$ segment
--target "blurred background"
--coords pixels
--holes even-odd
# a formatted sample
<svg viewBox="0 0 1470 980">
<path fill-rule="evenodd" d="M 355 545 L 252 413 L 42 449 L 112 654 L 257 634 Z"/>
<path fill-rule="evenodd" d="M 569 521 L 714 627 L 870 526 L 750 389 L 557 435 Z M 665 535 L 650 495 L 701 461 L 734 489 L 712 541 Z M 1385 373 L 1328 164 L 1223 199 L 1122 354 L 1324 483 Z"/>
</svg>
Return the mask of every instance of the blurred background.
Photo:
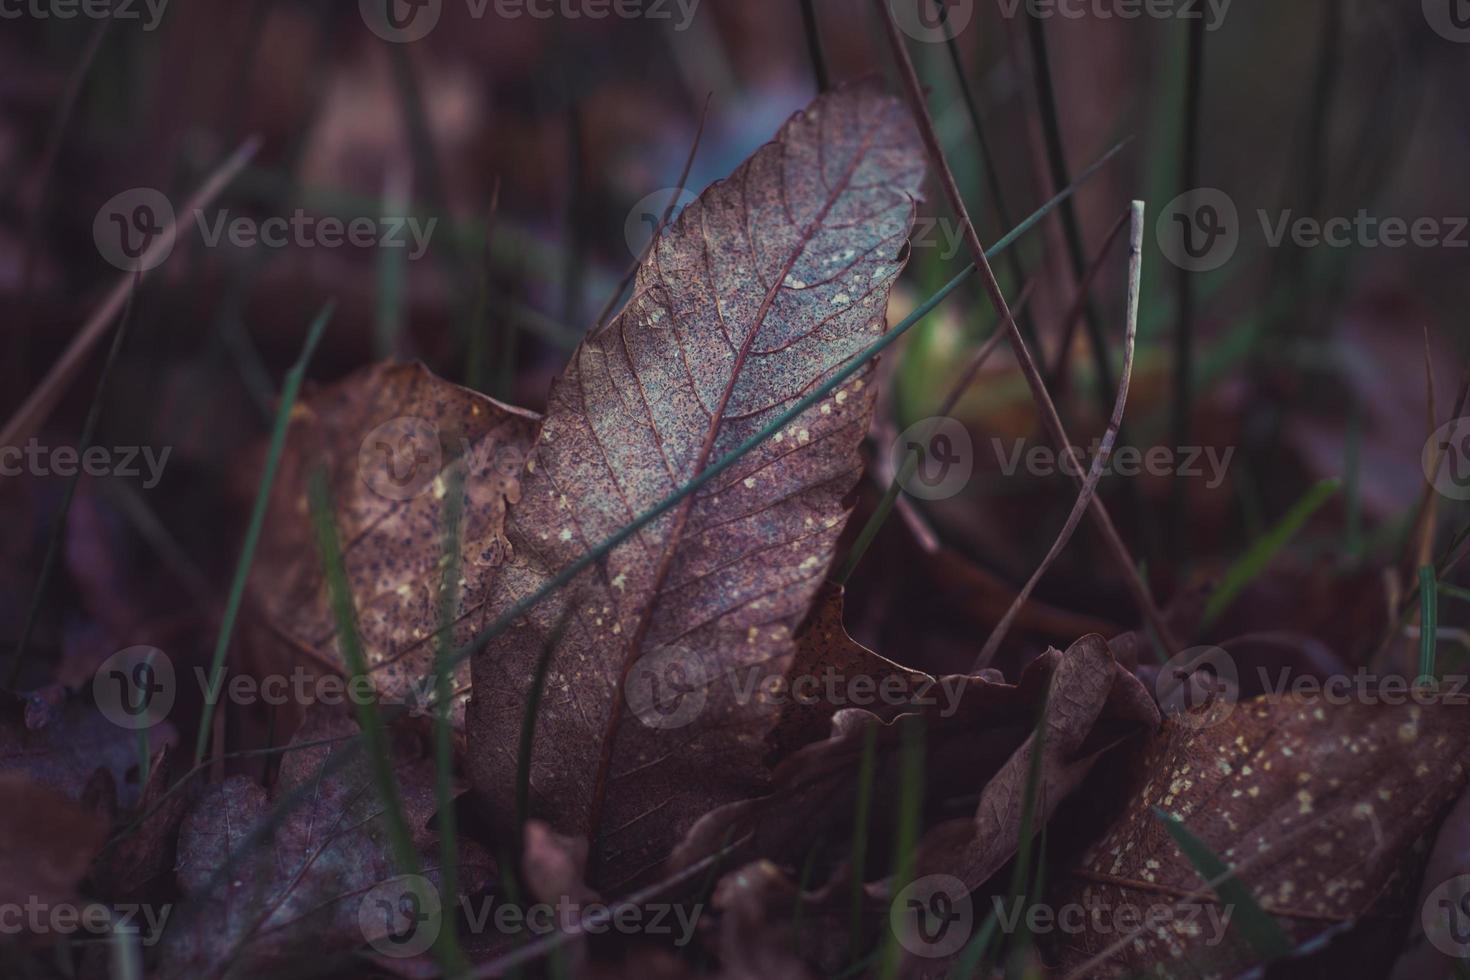
<svg viewBox="0 0 1470 980">
<path fill-rule="evenodd" d="M 74 446 L 99 382 L 107 335 L 68 350 L 134 275 L 116 236 L 153 228 L 142 193 L 158 192 L 180 219 L 172 251 L 138 280 L 134 322 L 104 396 L 95 445 L 170 447 L 162 476 L 83 478 L 71 508 L 55 577 L 34 625 L 35 663 L 88 663 L 131 642 L 205 649 L 284 375 L 323 304 L 338 304 L 307 377 L 329 383 L 382 358 L 421 359 L 437 374 L 531 409 L 618 286 L 674 191 L 704 119 L 686 188 L 694 194 L 732 170 L 829 82 L 894 71 L 874 6 L 859 0 L 208 0 L 115 4 L 109 17 L 67 0 L 8 0 L 0 10 L 0 417 L 34 422 L 8 433 Z M 1464 0 L 1025 2 L 894 0 L 980 237 L 992 243 L 1121 140 L 1127 143 L 1077 194 L 995 265 L 1009 297 L 1028 296 L 1023 317 L 1076 443 L 1101 435 L 1122 359 L 1126 249 L 1111 235 L 1133 197 L 1148 202 L 1142 314 L 1122 445 L 1193 454 L 1202 473 L 1105 477 L 1102 493 L 1160 600 L 1201 639 L 1270 633 L 1361 663 L 1394 632 L 1419 565 L 1442 552 L 1466 515 L 1452 494 L 1432 495 L 1437 536 L 1416 534 L 1429 497 L 1421 459 L 1429 433 L 1458 414 L 1467 302 L 1470 22 Z M 888 657 L 934 672 L 963 670 L 1054 538 L 1076 493 L 1065 475 L 1004 470 L 1012 446 L 1045 444 L 1014 360 L 1003 345 L 951 413 L 969 435 L 973 477 L 943 501 L 903 500 L 851 584 L 849 629 Z M 893 471 L 887 445 L 897 433 L 934 413 L 995 320 L 977 284 L 966 285 L 884 359 L 885 392 L 853 529 L 862 525 Z M 1118 633 L 1140 620 L 1093 530 L 1084 524 L 1011 635 L 1007 663 L 1093 628 Z M 0 479 L 0 636 L 19 637 L 66 482 L 32 473 Z M 921 303 L 969 261 L 941 194 L 930 188 L 891 320 Z M 1301 516 L 1223 619 L 1201 627 L 1197 591 Z M 292 223 L 278 244 L 228 234 L 238 219 Z M 1440 618 L 1448 655 L 1465 644 L 1450 608 Z M 185 202 L 226 177 L 197 220 Z M 1297 221 L 1340 221 L 1330 242 Z M 1387 218 L 1422 231 L 1388 242 Z"/>
</svg>

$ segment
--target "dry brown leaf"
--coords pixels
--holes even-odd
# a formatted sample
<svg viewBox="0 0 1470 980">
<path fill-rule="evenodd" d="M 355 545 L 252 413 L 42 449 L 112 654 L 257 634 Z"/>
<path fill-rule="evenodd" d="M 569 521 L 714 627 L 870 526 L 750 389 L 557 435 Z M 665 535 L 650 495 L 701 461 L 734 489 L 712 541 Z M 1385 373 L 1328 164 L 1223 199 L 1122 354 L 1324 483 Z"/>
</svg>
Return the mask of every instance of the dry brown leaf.
<svg viewBox="0 0 1470 980">
<path fill-rule="evenodd" d="M 89 810 L 100 804 L 111 818 L 114 807 L 131 808 L 139 797 L 137 734 L 112 723 L 90 704 L 68 697 L 53 688 L 32 695 L 23 703 L 6 700 L 0 707 L 0 773 L 18 772 L 74 801 L 89 800 Z M 171 723 L 161 722 L 149 728 L 149 743 L 155 751 L 174 742 L 177 734 Z"/>
<path fill-rule="evenodd" d="M 806 622 L 797 633 L 794 655 L 781 692 L 781 710 L 775 726 L 767 737 L 771 748 L 767 761 L 774 766 L 800 747 L 822 740 L 830 733 L 832 716 L 839 710 L 853 706 L 846 695 L 849 681 L 858 677 L 871 681 L 872 687 L 889 691 L 883 704 L 864 705 L 866 710 L 886 720 L 901 712 L 911 699 L 934 689 L 937 680 L 924 672 L 910 670 L 868 649 L 848 635 L 843 620 L 844 592 L 841 586 L 824 583 Z"/>
<path fill-rule="evenodd" d="M 810 910 L 804 906 L 808 899 L 771 862 L 757 861 L 724 876 L 714 890 L 711 903 L 720 913 L 718 945 L 725 977 L 731 980 L 809 980 L 813 975 L 804 963 L 800 949 L 791 949 L 798 941 L 795 928 L 799 923 L 797 907 L 800 903 L 809 926 L 801 934 L 817 943 L 846 930 L 812 929 L 813 911 L 829 908 L 830 903 L 815 902 Z M 813 958 L 831 960 L 818 952 Z"/>
<path fill-rule="evenodd" d="M 847 829 L 854 815 L 864 741 L 870 728 L 875 731 L 874 786 L 899 786 L 903 761 L 902 721 L 909 717 L 925 724 L 924 786 L 929 802 L 979 795 L 974 816 L 938 824 L 921 840 L 919 869 L 959 875 L 976 887 L 1010 857 L 1015 850 L 1019 807 L 1039 705 L 1054 675 L 1057 686 L 1048 710 L 1049 740 L 1046 755 L 1048 813 L 1106 749 L 1133 735 L 1153 730 L 1158 724 L 1157 708 L 1137 680 L 1114 662 L 1103 639 L 1089 635 L 1064 652 L 1052 650 L 1030 663 L 1015 686 L 980 676 L 939 678 L 931 703 L 886 725 L 864 710 L 848 709 L 834 715 L 831 738 L 801 749 L 775 770 L 769 796 L 727 804 L 700 819 L 677 849 L 672 864 L 683 868 L 720 849 L 726 840 L 741 842 L 732 860 L 770 859 L 788 867 L 800 866 L 815 843 Z M 872 812 L 871 839 L 887 839 L 888 807 Z M 1010 826 L 1000 817 L 1014 808 L 1018 817 Z M 886 886 L 869 883 L 880 894 Z"/>
<path fill-rule="evenodd" d="M 1461 704 L 1332 704 L 1287 695 L 1243 702 L 1218 724 L 1198 728 L 1196 714 L 1169 721 L 1141 761 L 1126 812 L 1089 851 L 1079 866 L 1063 874 L 1049 901 L 1052 905 L 1144 910 L 1185 900 L 1195 909 L 1223 911 L 1207 889 L 1203 898 L 1189 898 L 1205 884 L 1152 810 L 1156 807 L 1178 818 L 1228 864 L 1295 944 L 1342 924 L 1357 921 L 1360 939 L 1347 954 L 1337 942 L 1333 948 L 1367 976 L 1384 972 L 1410 919 L 1418 916 L 1412 893 L 1435 829 L 1466 785 L 1464 758 L 1470 743 L 1470 715 Z M 1130 937 L 1091 928 L 1050 937 L 1062 974 L 1086 964 L 1086 976 L 1125 976 L 1187 959 L 1201 976 L 1233 976 L 1257 963 L 1256 953 L 1235 934 L 1219 940 L 1207 917 L 1180 915 Z"/>
<path fill-rule="evenodd" d="M 177 834 L 191 799 L 191 790 L 172 791 L 175 749 L 166 745 L 151 761 L 149 778 L 125 826 L 131 826 L 131 821 L 139 820 L 138 826 L 120 837 L 100 855 L 92 870 L 91 877 L 99 891 L 115 901 L 140 896 L 156 883 L 165 881 L 173 866 Z"/>
<path fill-rule="evenodd" d="M 0 902 L 10 909 L 24 909 L 35 905 L 56 906 L 78 903 L 76 889 L 107 833 L 107 820 L 19 772 L 0 772 L 0 797 L 5 803 L 0 809 Z M 24 917 L 8 917 L 7 932 Z M 59 933 L 49 929 L 44 934 L 54 941 Z"/>
<path fill-rule="evenodd" d="M 468 726 L 471 778 L 504 835 L 514 834 L 516 751 L 526 698 L 540 653 L 570 601 L 577 601 L 550 667 L 536 725 L 532 770 L 533 810 L 559 830 L 590 838 L 592 884 L 611 893 L 653 872 L 695 819 L 713 806 L 760 792 L 765 736 L 774 720 L 775 705 L 738 697 L 738 683 L 751 675 L 783 676 L 792 653 L 794 636 L 830 563 L 847 514 L 843 499 L 857 478 L 872 406 L 871 367 L 605 558 L 572 585 L 540 604 L 475 657 Z M 659 238 L 620 317 L 579 346 L 550 396 L 548 413 L 506 524 L 514 555 L 494 582 L 489 609 L 506 609 L 743 442 L 884 332 L 888 291 L 903 266 L 923 161 L 908 117 L 900 104 L 867 81 L 824 95 L 725 180 L 707 189 Z M 700 701 L 699 718 L 670 721 Z M 669 681 L 682 686 L 670 698 L 661 693 Z"/>
<path fill-rule="evenodd" d="M 266 669 L 288 672 L 300 662 L 317 671 L 345 673 L 307 506 L 307 485 L 315 467 L 326 465 L 344 556 L 371 678 L 385 699 L 420 706 L 430 700 L 439 605 L 448 467 L 462 461 L 465 468 L 461 608 L 479 608 L 509 550 L 503 531 L 507 503 L 519 498 L 520 471 L 539 418 L 435 377 L 417 363 L 376 365 L 310 397 L 296 410 L 251 581 L 253 599 L 264 620 L 259 651 Z M 461 722 L 470 673 L 467 662 L 457 671 L 455 721 Z"/>
<path fill-rule="evenodd" d="M 1105 639 L 1094 634 L 1080 639 L 1055 660 L 1046 707 L 1035 826 L 1039 828 L 1067 795 L 1076 789 L 1101 754 L 1127 738 L 1158 727 L 1160 716 L 1150 696 L 1133 675 L 1117 665 Z M 1017 852 L 1028 779 L 1036 746 L 1033 731 L 983 788 L 973 818 L 946 822 L 931 829 L 920 842 L 916 863 L 917 875 L 944 874 L 958 878 L 972 891 L 984 884 Z"/>
<path fill-rule="evenodd" d="M 162 968 L 163 977 L 211 977 L 227 969 L 259 971 L 294 958 L 356 949 L 386 934 L 388 925 L 363 905 L 376 901 L 375 889 L 399 878 L 389 847 L 383 807 L 367 761 L 360 756 L 329 770 L 333 757 L 348 750 L 358 727 L 345 717 L 316 708 L 292 741 L 299 747 L 283 756 L 277 783 L 270 794 L 244 776 L 234 776 L 206 791 L 185 819 L 178 843 L 178 880 L 188 901 L 164 936 Z M 433 762 L 400 750 L 393 763 L 404 815 L 421 856 L 422 874 L 437 888 L 440 883 L 436 834 L 427 826 L 435 808 Z M 461 839 L 458 881 L 465 892 L 477 889 L 491 874 L 489 858 L 471 842 Z M 272 834 L 251 844 L 248 838 L 276 804 L 298 790 L 302 793 Z M 448 896 L 441 898 L 441 909 L 453 908 Z M 229 872 L 214 880 L 233 857 Z"/>
</svg>

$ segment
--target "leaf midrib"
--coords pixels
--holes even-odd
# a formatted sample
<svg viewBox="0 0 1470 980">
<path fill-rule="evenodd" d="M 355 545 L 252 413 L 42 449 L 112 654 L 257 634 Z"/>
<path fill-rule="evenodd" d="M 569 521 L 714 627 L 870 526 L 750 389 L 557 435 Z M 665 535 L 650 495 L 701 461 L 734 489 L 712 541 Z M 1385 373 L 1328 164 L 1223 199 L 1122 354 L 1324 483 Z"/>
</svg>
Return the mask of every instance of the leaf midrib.
<svg viewBox="0 0 1470 980">
<path fill-rule="evenodd" d="M 625 648 L 621 668 L 613 692 L 609 719 L 600 744 L 600 754 L 586 828 L 591 850 L 589 865 L 595 869 L 601 851 L 601 841 L 598 831 L 608 789 L 608 778 L 617 733 L 623 721 L 624 686 L 648 631 L 655 602 L 668 575 L 696 495 L 691 495 L 679 504 L 645 603 Z M 689 479 L 697 478 L 707 467 L 724 420 L 725 412 L 745 366 L 747 357 L 792 269 L 822 226 L 835 204 L 847 190 L 854 174 L 870 152 L 873 136 L 880 129 L 881 122 L 866 130 L 851 162 L 835 185 L 831 187 L 822 207 L 803 231 L 780 270 L 771 283 L 732 365 L 730 376 L 716 409 L 711 414 L 707 434 L 689 475 Z M 749 215 L 748 199 L 745 203 L 747 219 Z"/>
</svg>

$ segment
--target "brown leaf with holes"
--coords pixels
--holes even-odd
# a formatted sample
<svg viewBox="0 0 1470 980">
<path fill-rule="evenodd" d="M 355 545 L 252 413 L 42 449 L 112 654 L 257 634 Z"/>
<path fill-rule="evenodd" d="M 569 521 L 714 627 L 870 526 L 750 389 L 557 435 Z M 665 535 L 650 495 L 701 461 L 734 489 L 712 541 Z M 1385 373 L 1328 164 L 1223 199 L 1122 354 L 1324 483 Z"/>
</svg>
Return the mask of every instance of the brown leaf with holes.
<svg viewBox="0 0 1470 980">
<path fill-rule="evenodd" d="M 319 671 L 345 673 L 307 505 L 308 483 L 316 466 L 326 467 L 371 678 L 385 699 L 421 706 L 432 692 L 434 637 L 438 628 L 445 507 L 450 465 L 463 464 L 465 501 L 460 594 L 463 609 L 481 606 L 510 550 L 503 532 L 506 506 L 519 498 L 520 471 L 539 417 L 435 377 L 419 363 L 374 365 L 308 399 L 296 409 L 251 580 L 253 600 L 263 620 L 255 648 L 266 669 L 286 673 L 299 663 Z M 456 673 L 456 722 L 461 722 L 470 673 L 467 662 Z"/>
<path fill-rule="evenodd" d="M 1221 928 L 1224 911 L 1189 861 L 1177 848 L 1153 808 L 1172 814 L 1228 864 L 1295 945 L 1349 923 L 1352 942 L 1334 941 L 1329 954 L 1357 975 L 1383 975 L 1411 919 L 1420 917 L 1413 893 L 1436 829 L 1465 786 L 1470 714 L 1463 704 L 1331 703 L 1293 696 L 1268 696 L 1241 703 L 1222 722 L 1197 728 L 1198 713 L 1169 720 L 1140 763 L 1125 811 L 1071 871 L 1062 873 L 1048 901 L 1054 906 L 1145 910 L 1182 901 L 1201 914 L 1182 915 L 1128 934 L 1094 929 L 1048 935 L 1061 975 L 1121 977 L 1188 960 L 1200 976 L 1233 976 L 1257 964 L 1259 956 L 1236 931 Z"/>
<path fill-rule="evenodd" d="M 230 969 L 255 973 L 291 959 L 356 949 L 387 933 L 386 920 L 378 920 L 373 907 L 379 886 L 389 887 L 399 874 L 391 853 L 384 807 L 366 759 L 359 751 L 343 759 L 342 755 L 356 748 L 357 725 L 347 718 L 316 707 L 292 741 L 293 750 L 283 756 L 277 782 L 269 793 L 246 777 L 233 776 L 204 793 L 184 820 L 178 843 L 177 878 L 187 900 L 164 936 L 163 977 L 214 977 Z M 440 885 L 437 835 L 428 824 L 435 811 L 433 762 L 408 745 L 394 747 L 394 779 L 422 872 L 436 888 Z M 492 876 L 491 861 L 480 847 L 460 837 L 458 881 L 463 892 L 473 892 Z M 279 807 L 283 815 L 270 833 L 270 821 Z M 448 896 L 440 896 L 443 910 L 454 907 Z M 368 926 L 383 926 L 385 933 L 373 933 Z"/>
<path fill-rule="evenodd" d="M 842 500 L 857 480 L 873 405 L 870 366 L 536 608 L 475 656 L 468 726 L 472 780 L 503 834 L 513 833 L 517 745 L 527 694 L 544 643 L 575 601 L 550 667 L 537 720 L 531 774 L 533 811 L 561 832 L 588 836 L 591 845 L 589 881 L 612 892 L 654 872 L 696 817 L 718 804 L 760 792 L 765 736 L 775 721 L 776 705 L 744 695 L 746 681 L 785 675 L 794 637 L 830 564 L 848 512 Z M 905 108 L 868 80 L 821 96 L 724 181 L 711 186 L 661 234 L 621 315 L 580 345 L 550 395 L 548 412 L 506 524 L 513 555 L 493 584 L 489 609 L 506 609 L 749 438 L 884 333 L 889 290 L 902 268 L 924 163 Z"/>
</svg>

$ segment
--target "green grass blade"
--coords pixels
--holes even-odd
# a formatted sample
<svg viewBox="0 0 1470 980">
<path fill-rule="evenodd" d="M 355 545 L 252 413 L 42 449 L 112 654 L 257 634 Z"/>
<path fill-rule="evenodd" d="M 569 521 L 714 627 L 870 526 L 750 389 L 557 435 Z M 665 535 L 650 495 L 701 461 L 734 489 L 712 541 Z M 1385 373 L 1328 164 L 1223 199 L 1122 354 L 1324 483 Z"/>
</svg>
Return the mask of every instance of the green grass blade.
<svg viewBox="0 0 1470 980">
<path fill-rule="evenodd" d="M 1046 720 L 1051 692 L 1049 683 L 1038 711 L 1037 720 L 1031 737 L 1032 751 L 1028 764 L 1016 858 L 1009 887 L 1010 900 L 1017 906 L 1026 899 L 1027 884 L 1030 879 L 1030 854 L 1040 790 L 1042 761 L 1046 742 Z M 976 936 L 967 946 L 949 975 L 957 980 L 968 980 L 977 975 L 986 975 L 990 947 L 995 940 L 999 924 L 996 907 L 991 910 Z M 1036 879 L 1038 893 L 1042 879 L 1039 868 Z"/>
<path fill-rule="evenodd" d="M 804 897 L 810 890 L 811 883 L 822 848 L 822 841 L 818 840 L 809 851 L 803 863 L 799 876 L 797 897 L 794 906 L 791 925 L 792 931 L 792 947 L 794 953 L 799 959 L 802 955 L 802 932 L 805 906 Z"/>
<path fill-rule="evenodd" d="M 291 415 L 310 360 L 333 313 L 336 301 L 330 301 L 323 307 L 310 327 L 300 355 L 286 375 L 265 462 L 241 552 L 239 556 L 212 657 L 208 691 L 219 692 L 227 652 L 240 607 L 253 558 L 263 527 L 272 487 L 285 443 Z M 205 699 L 196 745 L 194 761 L 196 765 L 202 761 L 208 746 L 217 696 Z"/>
<path fill-rule="evenodd" d="M 470 657 L 527 611 L 574 579 L 580 573 L 738 462 L 746 453 L 779 431 L 804 412 L 821 401 L 940 305 L 950 294 L 976 272 L 973 262 L 897 325 L 856 355 L 846 366 L 724 457 L 712 464 L 692 480 L 572 562 L 533 593 L 507 610 L 456 654 L 457 660 Z M 1096 172 L 1127 143 L 1118 143 L 1068 187 L 1037 210 L 987 251 L 987 257 L 999 254 L 1032 228 Z"/>
<path fill-rule="evenodd" d="M 975 937 L 966 947 L 948 976 L 956 980 L 971 980 L 980 969 L 983 960 L 987 959 L 990 946 L 994 942 L 999 926 L 999 920 L 994 908 L 983 922 Z"/>
<path fill-rule="evenodd" d="M 136 928 L 122 927 L 115 922 L 109 937 L 109 959 L 110 969 L 109 976 L 117 980 L 143 980 L 145 974 L 143 968 L 142 953 Z"/>
<path fill-rule="evenodd" d="M 1421 682 L 1432 679 L 1436 676 L 1437 622 L 1437 602 L 1438 592 L 1435 570 L 1432 565 L 1424 565 L 1419 570 L 1421 618 L 1420 629 L 1420 645 L 1418 677 Z"/>
<path fill-rule="evenodd" d="M 1179 849 L 1191 863 L 1204 881 L 1215 882 L 1213 889 L 1220 901 L 1234 910 L 1230 929 L 1237 930 L 1259 955 L 1269 960 L 1290 952 L 1293 946 L 1274 918 L 1261 907 L 1248 887 L 1232 873 L 1232 869 L 1206 844 L 1185 827 L 1181 819 L 1155 806 L 1154 815 L 1161 821 Z"/>
<path fill-rule="evenodd" d="M 922 816 L 925 768 L 925 719 L 923 715 L 910 714 L 902 717 L 902 755 L 897 808 L 892 884 L 892 890 L 897 894 L 913 880 L 917 856 L 917 847 L 922 828 Z M 894 980 L 898 975 L 903 959 L 897 936 L 890 928 L 876 974 L 884 980 Z"/>
<path fill-rule="evenodd" d="M 1245 587 L 1253 581 L 1278 553 L 1300 530 L 1311 516 L 1339 490 L 1341 483 L 1336 479 L 1328 479 L 1320 482 L 1311 488 L 1278 523 L 1252 545 L 1248 551 L 1229 568 L 1216 592 L 1210 598 L 1204 614 L 1204 624 L 1207 628 L 1227 609 Z"/>
<path fill-rule="evenodd" d="M 1441 594 L 1450 597 L 1465 601 L 1470 602 L 1470 590 L 1441 581 L 1436 583 L 1436 587 Z"/>
<path fill-rule="evenodd" d="M 397 356 L 403 323 L 406 264 L 405 248 L 378 248 L 375 313 L 374 320 L 374 344 L 376 355 L 380 360 Z M 381 209 L 381 216 L 385 223 L 400 220 L 399 216 L 409 214 L 412 210 L 404 188 L 394 185 L 403 182 L 400 177 L 390 176 Z"/>
<path fill-rule="evenodd" d="M 338 642 L 348 674 L 348 691 L 364 691 L 371 682 L 357 622 L 357 616 L 339 540 L 335 514 L 324 469 L 316 469 L 310 481 L 309 495 L 311 515 L 338 633 Z M 352 697 L 354 711 L 361 729 L 369 766 L 381 801 L 391 852 L 401 875 L 419 875 L 421 870 L 411 831 L 403 812 L 400 794 L 394 777 L 390 745 L 385 724 L 373 697 Z M 459 951 L 454 927 L 439 928 L 434 944 L 437 956 L 446 973 L 452 975 L 464 967 L 464 959 Z M 452 903 L 455 895 L 447 894 L 446 898 Z"/>
</svg>

